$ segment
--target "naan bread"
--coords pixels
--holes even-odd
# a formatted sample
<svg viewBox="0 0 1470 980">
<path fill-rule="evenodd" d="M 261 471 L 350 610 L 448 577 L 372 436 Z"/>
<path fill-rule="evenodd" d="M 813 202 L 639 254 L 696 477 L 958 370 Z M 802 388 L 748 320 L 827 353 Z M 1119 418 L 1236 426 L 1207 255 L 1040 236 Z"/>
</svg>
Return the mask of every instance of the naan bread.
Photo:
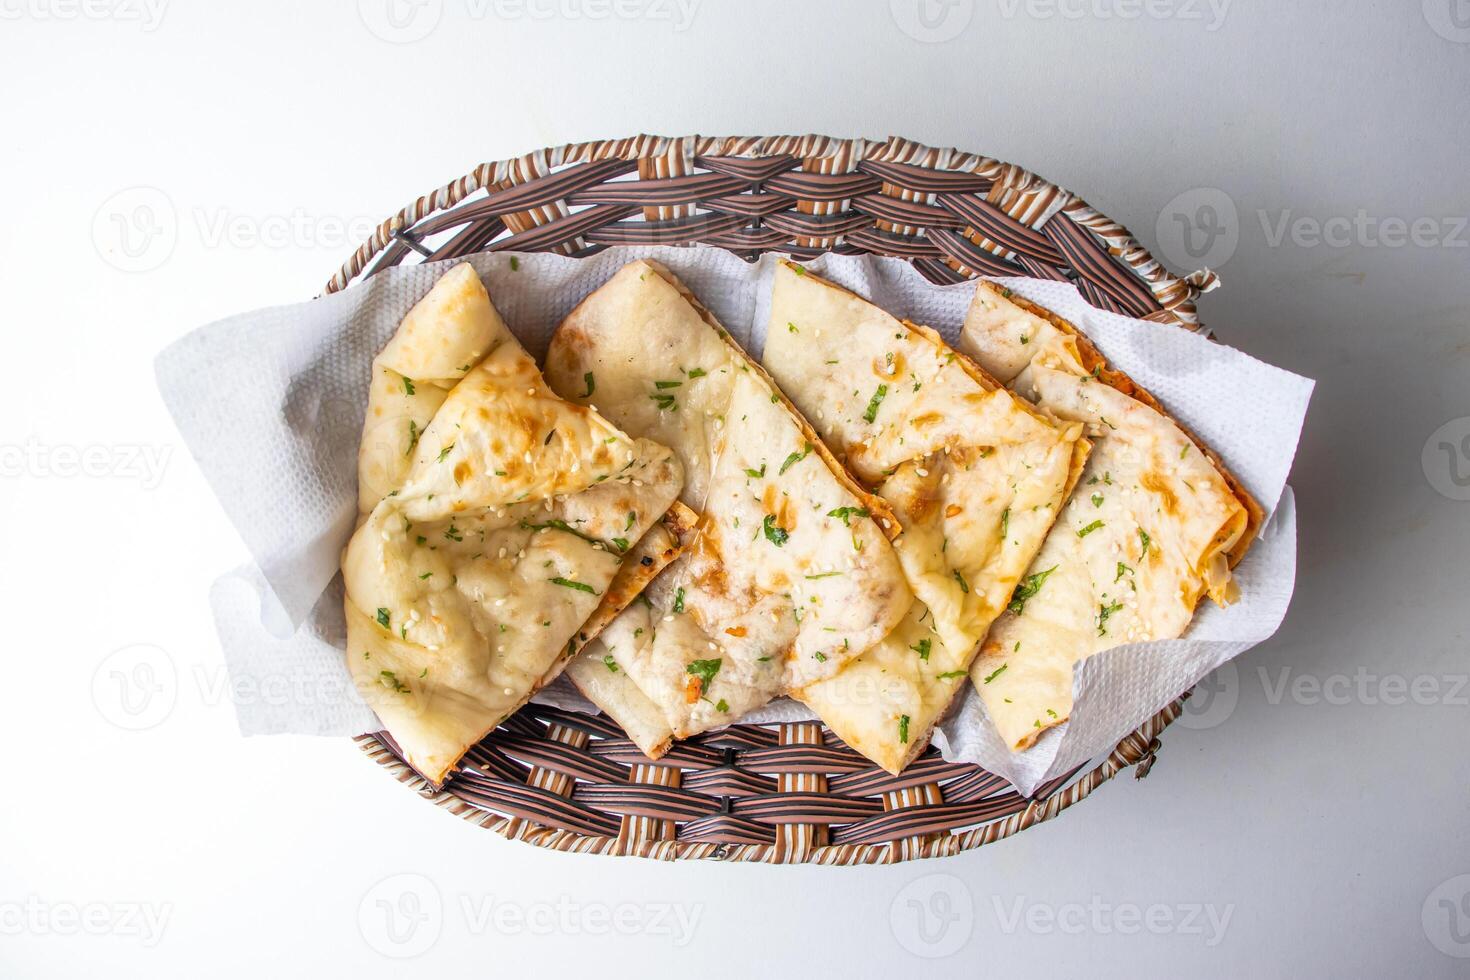
<svg viewBox="0 0 1470 980">
<path fill-rule="evenodd" d="M 930 329 L 901 322 L 874 305 L 789 263 L 780 263 L 775 272 L 764 365 L 814 423 L 826 444 L 887 502 L 905 530 L 894 544 L 915 599 L 900 627 L 836 675 L 795 692 L 845 742 L 891 772 L 899 771 L 926 747 L 931 730 L 959 690 L 981 639 L 1004 607 L 1046 535 L 1087 454 L 1079 423 L 1053 424 L 950 348 Z"/>
<path fill-rule="evenodd" d="M 410 314 L 379 362 L 420 372 L 435 385 L 399 387 L 406 399 L 439 384 L 452 384 L 430 419 L 408 439 L 409 466 L 403 468 L 376 443 L 364 444 L 360 466 L 395 483 L 372 505 L 343 555 L 350 668 L 357 686 L 404 752 L 406 761 L 432 782 L 440 783 L 464 752 L 525 701 L 575 648 L 585 623 L 611 594 L 625 555 L 665 514 L 682 487 L 682 467 L 666 447 L 628 436 L 594 411 L 559 399 L 545 384 L 534 362 L 500 320 L 473 269 L 463 264 L 444 276 Z M 393 419 L 390 387 L 375 387 L 368 411 Z M 459 361 L 479 351 L 479 364 Z"/>
<path fill-rule="evenodd" d="M 584 627 L 585 641 L 566 667 L 568 678 L 590 700 L 617 722 L 646 756 L 656 760 L 668 751 L 674 734 L 663 712 L 618 666 L 601 634 L 632 600 L 677 557 L 692 538 L 697 515 L 676 501 L 662 522 L 649 531 L 627 555 L 623 565 L 598 610 Z"/>
<path fill-rule="evenodd" d="M 1236 595 L 1229 568 L 1243 556 L 1264 515 L 1208 450 L 1172 421 L 1153 398 L 1107 364 L 1073 325 L 993 284 L 981 282 L 967 317 L 959 346 L 993 374 L 1055 417 L 1084 423 L 1095 445 L 1080 481 L 1010 605 L 988 634 L 970 675 L 1002 737 L 1014 751 L 1028 747 L 1041 732 L 1064 721 L 1071 713 L 1073 664 L 1097 652 L 1123 643 L 1174 638 L 1185 632 L 1201 594 L 1224 606 Z"/>
<path fill-rule="evenodd" d="M 554 335 L 547 359 L 547 380 L 563 396 L 596 406 L 628 431 L 670 446 L 685 467 L 684 503 L 704 513 L 693 544 L 643 593 L 648 602 L 632 605 L 602 636 L 621 671 L 664 713 L 676 738 L 730 723 L 780 693 L 824 679 L 885 636 L 907 611 L 911 596 L 885 531 L 899 530 L 885 506 L 852 481 L 759 367 L 753 364 L 668 270 L 640 260 L 625 267 L 570 314 Z"/>
</svg>

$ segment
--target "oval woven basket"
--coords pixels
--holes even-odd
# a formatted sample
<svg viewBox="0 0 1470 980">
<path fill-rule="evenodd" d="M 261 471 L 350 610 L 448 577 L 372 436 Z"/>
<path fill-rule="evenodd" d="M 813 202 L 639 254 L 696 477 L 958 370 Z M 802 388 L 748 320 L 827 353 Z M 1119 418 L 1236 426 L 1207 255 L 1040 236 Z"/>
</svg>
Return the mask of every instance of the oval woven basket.
<svg viewBox="0 0 1470 980">
<path fill-rule="evenodd" d="M 1065 190 L 1013 164 L 894 138 L 882 142 L 815 137 L 640 137 L 554 147 L 482 166 L 415 201 L 382 223 L 327 284 L 329 294 L 414 256 L 430 262 L 485 251 L 545 251 L 581 257 L 615 245 L 714 246 L 751 259 L 767 251 L 809 258 L 828 252 L 901 257 L 933 282 L 952 283 L 980 276 L 1025 276 L 1071 282 L 1095 307 L 1197 330 L 1196 297 L 1216 284 L 1212 272 L 1172 276 L 1122 227 Z M 1129 766 L 1142 778 L 1153 763 L 1161 732 L 1180 714 L 1186 691 L 1106 755 L 1021 797 L 1002 779 L 976 766 L 945 763 L 932 747 L 897 777 L 878 769 L 818 723 L 736 725 L 679 743 L 660 761 L 651 764 L 611 720 L 530 703 L 472 749 L 445 788 L 437 792 L 402 761 L 386 732 L 359 736 L 360 748 L 395 777 L 453 813 L 505 836 L 558 850 L 666 859 L 691 858 L 838 865 L 885 863 L 953 854 L 1009 836 L 1059 813 Z"/>
</svg>

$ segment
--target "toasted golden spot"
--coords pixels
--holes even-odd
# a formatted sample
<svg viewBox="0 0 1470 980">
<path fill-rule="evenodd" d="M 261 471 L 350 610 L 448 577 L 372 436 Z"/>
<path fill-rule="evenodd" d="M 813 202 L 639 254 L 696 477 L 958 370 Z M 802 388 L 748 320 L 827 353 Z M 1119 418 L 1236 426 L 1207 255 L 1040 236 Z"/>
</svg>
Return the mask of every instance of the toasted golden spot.
<svg viewBox="0 0 1470 980">
<path fill-rule="evenodd" d="M 773 512 L 776 507 L 778 492 L 774 484 L 767 484 L 762 495 L 762 504 L 764 509 L 768 512 Z"/>
<path fill-rule="evenodd" d="M 593 453 L 593 462 L 594 466 L 602 466 L 608 464 L 611 460 L 611 454 L 606 443 L 597 446 Z"/>
<path fill-rule="evenodd" d="M 952 504 L 945 508 L 945 518 L 952 518 L 957 516 L 963 512 L 963 506 Z"/>
<path fill-rule="evenodd" d="M 905 522 L 925 523 L 935 514 L 940 503 L 937 483 L 931 480 L 924 480 L 912 492 L 898 495 L 891 501 L 898 513 L 902 515 Z"/>
<path fill-rule="evenodd" d="M 872 372 L 879 377 L 889 381 L 901 376 L 906 369 L 906 357 L 900 352 L 892 355 L 874 359 L 872 363 Z"/>
<path fill-rule="evenodd" d="M 453 477 L 457 485 L 462 485 L 464 482 L 473 472 L 471 464 L 468 460 L 462 460 L 455 465 L 453 472 Z"/>
<path fill-rule="evenodd" d="M 1145 489 L 1160 496 L 1165 513 L 1173 516 L 1179 514 L 1179 500 L 1166 480 L 1153 471 L 1146 471 L 1140 478 L 1140 485 Z"/>
<path fill-rule="evenodd" d="M 739 638 L 747 636 L 747 629 L 743 626 L 728 627 L 725 631 L 728 635 Z"/>
<path fill-rule="evenodd" d="M 909 421 L 910 425 L 916 428 L 922 429 L 930 427 L 942 421 L 943 417 L 939 412 L 928 412 L 912 417 Z"/>
<path fill-rule="evenodd" d="M 384 413 L 381 405 L 379 405 L 374 407 L 374 415 L 380 416 Z"/>
<path fill-rule="evenodd" d="M 491 417 L 487 407 L 481 406 L 477 409 L 477 413 L 482 420 L 487 420 Z"/>
</svg>

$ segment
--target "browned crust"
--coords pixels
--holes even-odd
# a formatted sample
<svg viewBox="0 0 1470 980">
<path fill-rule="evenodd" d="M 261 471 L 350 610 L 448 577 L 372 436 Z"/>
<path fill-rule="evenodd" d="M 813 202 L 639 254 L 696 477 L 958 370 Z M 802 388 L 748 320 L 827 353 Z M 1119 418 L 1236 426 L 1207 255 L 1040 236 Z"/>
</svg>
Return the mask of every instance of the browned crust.
<svg viewBox="0 0 1470 980">
<path fill-rule="evenodd" d="M 717 319 L 671 271 L 656 261 L 645 259 L 644 263 L 653 269 L 682 295 L 730 349 L 746 363 L 750 369 L 766 382 L 798 424 L 804 437 L 837 480 L 862 503 L 883 533 L 892 541 L 901 534 L 902 528 L 898 520 L 884 501 L 861 484 L 829 449 L 807 420 L 759 363 L 737 344 Z"/>
<path fill-rule="evenodd" d="M 999 297 L 1050 323 L 1075 340 L 1084 367 L 1100 381 L 1157 411 L 1173 422 L 1210 461 L 1246 512 L 1246 527 L 1227 555 L 1231 568 L 1238 564 L 1256 538 L 1265 518 L 1264 510 L 1212 448 L 1170 414 L 1157 398 L 1122 372 L 1110 367 L 1103 356 L 1082 331 L 1065 319 L 1044 307 L 1034 304 L 1004 287 L 979 279 L 978 288 L 987 289 Z"/>
<path fill-rule="evenodd" d="M 624 561 L 605 593 L 601 602 L 575 636 L 570 651 L 537 685 L 538 690 L 555 679 L 570 658 L 579 653 L 640 595 L 652 580 L 683 551 L 700 519 L 698 514 L 677 499 L 661 519 L 661 524 L 672 536 L 674 544 L 655 553 L 641 553 L 642 539 L 629 550 L 627 558 L 640 557 L 638 562 Z M 642 557 L 648 557 L 651 563 L 646 565 L 641 562 Z"/>
<path fill-rule="evenodd" d="M 579 632 L 569 653 L 561 659 L 539 686 L 543 686 L 561 672 L 574 656 L 578 655 L 670 564 L 688 547 L 700 522 L 700 515 L 676 499 L 661 522 L 674 538 L 673 545 L 649 556 L 653 564 L 629 569 L 632 573 L 624 579 L 621 569 L 600 605 Z M 650 760 L 657 760 L 669 751 L 673 741 L 672 733 L 669 738 L 653 747 L 652 753 L 644 753 Z M 570 682 L 581 691 L 580 687 L 573 678 Z M 629 554 L 638 551 L 636 544 Z"/>
</svg>

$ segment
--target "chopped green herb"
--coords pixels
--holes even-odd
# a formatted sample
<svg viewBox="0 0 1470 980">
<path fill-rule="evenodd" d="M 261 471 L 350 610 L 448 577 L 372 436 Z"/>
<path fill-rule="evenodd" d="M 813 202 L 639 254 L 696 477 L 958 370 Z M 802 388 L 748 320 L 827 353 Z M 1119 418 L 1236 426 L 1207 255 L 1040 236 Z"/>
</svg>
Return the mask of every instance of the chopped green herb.
<svg viewBox="0 0 1470 980">
<path fill-rule="evenodd" d="M 686 668 L 686 672 L 700 679 L 700 692 L 701 696 L 707 693 L 711 682 L 718 673 L 722 664 L 722 658 L 713 658 L 715 659 L 693 660 Z"/>
<path fill-rule="evenodd" d="M 874 423 L 880 406 L 888 391 L 887 384 L 878 385 L 865 410 L 863 416 L 864 420 L 869 423 Z"/>
<path fill-rule="evenodd" d="M 617 673 L 619 670 L 618 666 L 610 653 L 603 656 L 603 663 L 610 673 Z"/>
<path fill-rule="evenodd" d="M 439 462 L 443 462 L 456 444 L 451 442 L 440 451 L 437 458 Z"/>
<path fill-rule="evenodd" d="M 802 266 L 798 264 L 792 263 L 790 267 L 795 274 L 799 276 L 804 276 L 807 270 Z"/>
<path fill-rule="evenodd" d="M 1002 513 L 1000 527 L 1000 537 L 1005 538 L 1008 533 L 1008 526 L 1010 514 L 1010 508 L 1006 507 Z"/>
<path fill-rule="evenodd" d="M 789 538 L 789 531 L 774 524 L 775 520 L 773 515 L 766 515 L 763 521 L 763 534 L 770 542 L 779 547 L 784 545 Z"/>
<path fill-rule="evenodd" d="M 1106 635 L 1106 630 L 1105 625 L 1110 616 L 1123 608 L 1122 604 L 1117 602 L 1113 602 L 1106 605 L 1100 605 L 1098 617 L 1098 636 Z"/>
<path fill-rule="evenodd" d="M 1134 570 L 1132 568 L 1121 562 L 1116 562 L 1116 573 L 1114 583 L 1118 582 L 1124 574 L 1133 574 Z"/>
<path fill-rule="evenodd" d="M 424 580 L 432 576 L 433 572 L 425 572 L 418 576 L 420 580 Z"/>
<path fill-rule="evenodd" d="M 907 743 L 909 740 L 909 734 L 910 716 L 905 714 L 901 716 L 898 727 L 899 731 L 899 739 L 901 743 Z"/>
<path fill-rule="evenodd" d="M 1090 498 L 1095 507 L 1100 507 L 1104 500 L 1104 496 L 1100 493 L 1094 493 Z"/>
<path fill-rule="evenodd" d="M 1078 537 L 1082 538 L 1096 530 L 1105 526 L 1104 520 L 1099 519 L 1092 522 L 1086 526 L 1080 529 L 1076 532 Z"/>
<path fill-rule="evenodd" d="M 420 434 L 416 421 L 411 419 L 409 422 L 409 444 L 404 456 L 411 455 L 419 440 Z"/>
<path fill-rule="evenodd" d="M 745 468 L 746 475 L 753 478 L 763 478 L 766 470 L 766 464 L 763 462 L 758 470 L 750 468 Z"/>
<path fill-rule="evenodd" d="M 825 662 L 827 659 L 826 655 L 821 651 L 817 651 L 814 655 L 815 659 L 819 662 Z"/>
<path fill-rule="evenodd" d="M 922 639 L 916 644 L 909 648 L 917 652 L 921 661 L 928 661 L 932 647 L 932 643 L 931 639 L 926 637 Z"/>
<path fill-rule="evenodd" d="M 686 372 L 687 377 L 692 380 L 706 375 L 708 373 L 702 368 L 695 368 Z"/>
<path fill-rule="evenodd" d="M 1186 443 L 1181 450 L 1179 457 L 1180 460 L 1184 459 L 1187 455 L 1190 448 L 1190 444 Z"/>
<path fill-rule="evenodd" d="M 412 397 L 416 392 L 415 385 L 412 379 L 405 376 L 401 378 L 405 394 Z"/>
<path fill-rule="evenodd" d="M 682 614 L 685 610 L 685 588 L 679 587 L 676 591 L 675 598 L 672 607 L 672 611 L 677 614 Z"/>
<path fill-rule="evenodd" d="M 444 535 L 447 539 L 459 542 L 463 541 L 463 532 L 454 525 L 452 523 L 446 530 Z"/>
<path fill-rule="evenodd" d="M 1003 663 L 1002 665 L 983 679 L 982 683 L 986 684 L 990 683 L 1008 668 L 1008 663 Z"/>
<path fill-rule="evenodd" d="M 655 380 L 655 387 L 662 390 L 676 388 L 682 386 L 683 381 L 675 380 Z"/>
<path fill-rule="evenodd" d="M 961 670 L 955 670 L 953 671 L 944 672 L 936 675 L 937 679 L 946 679 L 959 678 L 967 676 L 967 671 Z"/>
<path fill-rule="evenodd" d="M 801 452 L 794 452 L 789 455 L 778 470 L 778 475 L 782 475 L 793 465 L 803 459 L 812 452 L 814 447 L 811 443 L 807 442 Z"/>
<path fill-rule="evenodd" d="M 410 693 L 410 688 L 399 680 L 394 672 L 389 670 L 382 670 L 380 673 L 380 682 L 385 686 L 397 693 Z"/>
<path fill-rule="evenodd" d="M 788 331 L 793 334 L 798 334 L 799 330 L 793 322 L 788 322 Z"/>
<path fill-rule="evenodd" d="M 831 571 L 817 574 L 804 575 L 805 580 L 818 580 L 845 574 L 840 571 Z"/>
<path fill-rule="evenodd" d="M 519 259 L 515 256 L 510 256 L 510 267 L 512 271 L 519 271 L 520 265 Z"/>
<path fill-rule="evenodd" d="M 558 576 L 554 577 L 549 580 L 554 584 L 584 592 L 594 595 L 601 595 L 591 585 L 584 583 Z"/>
<path fill-rule="evenodd" d="M 1015 589 L 1007 609 L 1017 615 L 1022 615 L 1026 602 L 1037 594 L 1050 574 L 1056 570 L 1057 566 L 1027 576 Z"/>
<path fill-rule="evenodd" d="M 952 576 L 959 585 L 962 591 L 962 594 L 969 594 L 970 588 L 967 582 L 959 570 L 955 569 Z"/>
<path fill-rule="evenodd" d="M 650 394 L 648 397 L 656 402 L 660 411 L 677 411 L 677 406 L 674 396 L 666 394 Z"/>
<path fill-rule="evenodd" d="M 379 624 L 385 628 L 389 628 L 391 615 L 389 610 L 383 607 L 379 607 L 376 612 L 376 619 Z"/>
<path fill-rule="evenodd" d="M 634 525 L 636 521 L 636 512 L 630 511 L 627 515 L 627 522 L 624 530 L 630 530 Z"/>
<path fill-rule="evenodd" d="M 584 382 L 587 389 L 582 398 L 590 398 L 594 392 L 596 386 L 594 373 L 589 371 L 584 374 Z"/>
<path fill-rule="evenodd" d="M 728 712 L 729 708 L 726 700 L 722 698 L 715 705 L 716 710 L 722 712 Z"/>
<path fill-rule="evenodd" d="M 611 539 L 615 547 L 621 552 L 626 552 L 629 547 L 629 543 L 628 539 L 620 537 L 615 537 Z"/>
<path fill-rule="evenodd" d="M 1141 557 L 1147 554 L 1151 545 L 1151 539 L 1149 533 L 1139 527 L 1138 532 L 1142 548 Z"/>
<path fill-rule="evenodd" d="M 855 517 L 862 518 L 866 518 L 870 516 L 870 512 L 865 508 L 846 506 L 842 506 L 829 511 L 826 516 L 839 518 L 843 521 L 844 525 L 850 527 L 850 518 Z"/>
</svg>

